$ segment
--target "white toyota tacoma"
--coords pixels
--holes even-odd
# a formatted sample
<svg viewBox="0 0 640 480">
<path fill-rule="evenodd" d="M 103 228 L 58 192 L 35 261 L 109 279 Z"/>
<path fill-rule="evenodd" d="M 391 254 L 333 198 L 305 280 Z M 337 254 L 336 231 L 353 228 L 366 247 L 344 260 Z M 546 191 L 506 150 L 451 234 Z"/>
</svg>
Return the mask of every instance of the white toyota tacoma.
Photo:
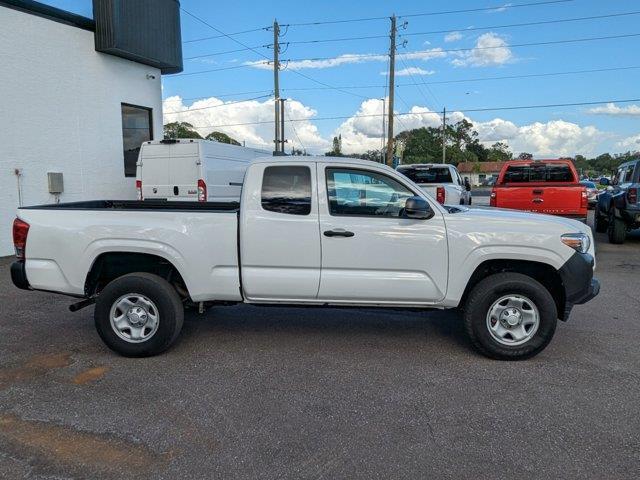
<svg viewBox="0 0 640 480">
<path fill-rule="evenodd" d="M 514 211 L 442 206 L 406 177 L 383 165 L 355 159 L 318 157 L 271 157 L 253 161 L 247 169 L 239 203 L 100 200 L 19 208 L 13 231 L 17 260 L 11 267 L 12 280 L 18 288 L 62 293 L 79 298 L 72 311 L 95 303 L 95 325 L 100 336 L 111 349 L 125 356 L 149 356 L 165 351 L 176 339 L 183 325 L 184 308 L 235 303 L 303 305 L 339 305 L 436 309 L 459 308 L 472 343 L 481 353 L 496 359 L 523 359 L 541 352 L 552 339 L 558 319 L 566 321 L 573 306 L 591 300 L 600 289 L 594 277 L 594 245 L 591 230 L 579 221 Z"/>
</svg>

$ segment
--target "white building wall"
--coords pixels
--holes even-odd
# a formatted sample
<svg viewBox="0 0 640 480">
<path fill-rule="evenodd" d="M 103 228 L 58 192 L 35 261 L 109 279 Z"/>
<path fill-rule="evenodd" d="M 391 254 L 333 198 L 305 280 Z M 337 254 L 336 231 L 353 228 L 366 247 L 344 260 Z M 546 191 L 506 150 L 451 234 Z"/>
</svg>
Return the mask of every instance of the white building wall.
<svg viewBox="0 0 640 480">
<path fill-rule="evenodd" d="M 94 33 L 92 32 L 0 6 L 0 256 L 13 254 L 11 226 L 18 203 L 17 180 L 14 169 L 22 169 L 22 205 L 31 205 L 54 202 L 55 198 L 48 193 L 47 172 L 62 172 L 64 176 L 64 193 L 59 196 L 61 202 L 95 199 L 135 199 L 135 179 L 124 176 L 121 102 L 153 108 L 153 133 L 156 138 L 162 137 L 162 110 L 160 73 L 158 69 L 94 51 Z M 154 79 L 146 78 L 149 73 Z"/>
</svg>

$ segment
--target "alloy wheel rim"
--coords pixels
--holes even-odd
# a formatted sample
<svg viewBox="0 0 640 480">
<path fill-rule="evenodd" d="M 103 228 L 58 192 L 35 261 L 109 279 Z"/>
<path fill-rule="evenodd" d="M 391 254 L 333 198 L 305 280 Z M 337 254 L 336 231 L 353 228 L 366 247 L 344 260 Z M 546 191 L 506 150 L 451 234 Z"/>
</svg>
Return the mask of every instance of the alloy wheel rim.
<svg viewBox="0 0 640 480">
<path fill-rule="evenodd" d="M 486 321 L 487 327 L 493 339 L 502 345 L 513 346 L 521 345 L 529 341 L 536 333 L 540 324 L 540 315 L 536 305 L 528 298 L 522 295 L 514 294 L 509 294 L 501 297 L 492 304 L 487 314 Z"/>
<path fill-rule="evenodd" d="M 120 338 L 129 343 L 141 343 L 147 341 L 157 332 L 159 324 L 159 314 L 155 303 L 145 296 L 137 293 L 129 293 L 118 298 L 113 304 L 110 311 L 110 323 L 114 332 Z"/>
</svg>

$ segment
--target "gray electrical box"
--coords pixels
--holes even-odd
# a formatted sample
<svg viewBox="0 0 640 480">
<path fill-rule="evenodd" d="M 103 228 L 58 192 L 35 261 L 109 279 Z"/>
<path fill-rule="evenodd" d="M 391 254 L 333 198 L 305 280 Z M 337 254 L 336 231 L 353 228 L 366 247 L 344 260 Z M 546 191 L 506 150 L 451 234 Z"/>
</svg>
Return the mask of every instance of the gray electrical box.
<svg viewBox="0 0 640 480">
<path fill-rule="evenodd" d="M 59 172 L 47 172 L 48 182 L 49 194 L 60 194 L 64 192 L 63 173 Z"/>
</svg>

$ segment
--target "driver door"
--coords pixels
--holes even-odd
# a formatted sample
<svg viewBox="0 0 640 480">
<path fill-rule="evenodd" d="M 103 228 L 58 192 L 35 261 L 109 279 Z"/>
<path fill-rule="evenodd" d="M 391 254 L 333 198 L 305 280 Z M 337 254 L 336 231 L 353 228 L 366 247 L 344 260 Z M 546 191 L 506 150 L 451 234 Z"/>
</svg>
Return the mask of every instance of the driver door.
<svg viewBox="0 0 640 480">
<path fill-rule="evenodd" d="M 403 218 L 405 199 L 420 193 L 415 192 L 398 177 L 388 175 L 384 170 L 362 169 L 351 166 L 340 166 L 318 163 L 320 229 L 322 253 L 322 263 L 318 299 L 338 303 L 399 304 L 430 304 L 444 298 L 447 285 L 448 255 L 445 224 L 441 212 L 432 204 L 435 215 L 427 220 Z"/>
</svg>

